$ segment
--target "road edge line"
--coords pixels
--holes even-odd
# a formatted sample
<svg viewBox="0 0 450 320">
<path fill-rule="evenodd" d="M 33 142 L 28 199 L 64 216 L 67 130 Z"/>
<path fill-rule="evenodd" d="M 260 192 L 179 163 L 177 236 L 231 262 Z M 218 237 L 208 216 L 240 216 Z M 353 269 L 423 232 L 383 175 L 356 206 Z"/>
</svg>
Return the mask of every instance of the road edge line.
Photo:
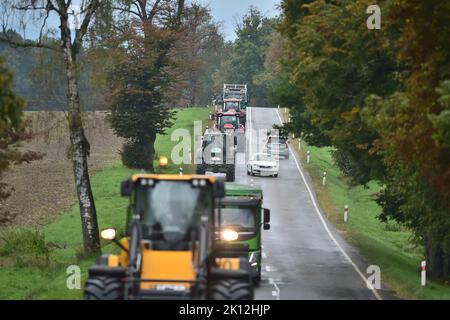
<svg viewBox="0 0 450 320">
<path fill-rule="evenodd" d="M 329 229 L 320 210 L 313 194 L 309 185 L 299 164 L 296 156 L 290 147 L 289 150 L 293 158 L 298 170 L 307 189 L 315 210 L 321 221 L 321 222 L 330 238 L 348 261 L 352 266 L 357 273 L 363 280 L 368 287 L 373 293 L 377 300 L 383 300 L 377 290 L 373 287 L 369 288 L 370 284 L 367 279 L 350 257 L 338 242 Z M 277 109 L 275 109 L 278 117 L 282 126 L 283 122 L 279 113 Z"/>
</svg>

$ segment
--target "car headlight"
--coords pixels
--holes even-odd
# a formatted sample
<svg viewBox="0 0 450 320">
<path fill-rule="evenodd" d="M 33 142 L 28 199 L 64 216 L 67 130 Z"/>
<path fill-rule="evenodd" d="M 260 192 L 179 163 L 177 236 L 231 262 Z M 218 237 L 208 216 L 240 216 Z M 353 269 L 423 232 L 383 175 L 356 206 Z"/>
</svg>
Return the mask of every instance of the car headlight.
<svg viewBox="0 0 450 320">
<path fill-rule="evenodd" d="M 261 252 L 262 251 L 254 251 L 250 254 L 249 258 L 249 262 L 252 267 L 256 267 L 258 263 L 259 260 L 260 262 Z"/>
<path fill-rule="evenodd" d="M 226 241 L 233 241 L 237 240 L 239 236 L 238 232 L 237 232 L 233 230 L 228 229 L 223 231 L 222 232 L 222 239 Z"/>
</svg>

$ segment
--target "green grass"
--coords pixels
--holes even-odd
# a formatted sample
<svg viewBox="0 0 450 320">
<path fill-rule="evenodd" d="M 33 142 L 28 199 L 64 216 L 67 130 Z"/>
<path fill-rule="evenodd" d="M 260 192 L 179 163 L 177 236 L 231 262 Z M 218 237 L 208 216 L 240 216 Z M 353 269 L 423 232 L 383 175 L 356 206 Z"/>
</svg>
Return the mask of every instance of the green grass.
<svg viewBox="0 0 450 320">
<path fill-rule="evenodd" d="M 82 290 L 69 290 L 66 285 L 67 275 L 66 270 L 69 265 L 79 265 L 82 272 L 81 285 L 85 282 L 88 268 L 95 263 L 95 257 L 82 258 L 82 242 L 81 225 L 78 204 L 74 204 L 71 210 L 59 216 L 56 220 L 39 230 L 30 229 L 8 230 L 0 233 L 0 299 L 82 299 Z M 128 200 L 119 196 L 120 182 L 136 171 L 125 168 L 120 164 L 114 164 L 106 167 L 91 178 L 98 218 L 99 228 L 115 227 L 124 232 L 125 222 L 125 212 Z M 167 130 L 166 134 L 158 136 L 155 147 L 158 154 L 170 156 L 171 148 L 179 142 L 171 140 L 171 133 L 176 129 L 183 128 L 187 129 L 192 133 L 194 120 L 202 120 L 205 127 L 207 123 L 210 108 L 191 108 L 179 110 L 174 127 Z M 104 242 L 102 248 L 102 252 L 110 252 L 117 249 L 112 245 Z M 170 164 L 163 172 L 178 172 L 178 166 Z M 185 172 L 189 172 L 192 167 L 186 165 Z"/>
<path fill-rule="evenodd" d="M 450 299 L 450 287 L 448 286 L 428 281 L 426 288 L 420 288 L 420 262 L 423 258 L 423 247 L 412 244 L 410 231 L 392 221 L 388 223 L 381 222 L 376 218 L 382 210 L 374 200 L 374 195 L 380 190 L 380 186 L 372 181 L 365 190 L 362 186 L 350 187 L 339 171 L 334 165 L 330 152 L 331 148 L 318 148 L 307 146 L 302 141 L 302 147 L 300 154 L 303 164 L 310 174 L 321 206 L 331 221 L 335 224 L 338 229 L 343 230 L 348 241 L 358 249 L 362 255 L 369 263 L 380 266 L 383 281 L 387 282 L 400 297 L 411 299 Z M 347 225 L 343 221 L 343 210 L 345 205 L 349 205 L 349 219 Z M 306 150 L 311 151 L 311 159 L 310 164 L 306 164 Z M 326 186 L 322 185 L 323 171 L 327 172 Z M 292 144 L 297 146 L 297 142 Z"/>
</svg>

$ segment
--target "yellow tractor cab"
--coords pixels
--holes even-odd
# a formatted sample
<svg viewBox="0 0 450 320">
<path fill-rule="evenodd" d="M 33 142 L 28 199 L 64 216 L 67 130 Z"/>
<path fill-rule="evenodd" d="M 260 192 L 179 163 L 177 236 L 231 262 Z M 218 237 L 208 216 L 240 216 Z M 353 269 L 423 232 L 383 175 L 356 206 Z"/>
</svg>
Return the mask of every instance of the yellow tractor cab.
<svg viewBox="0 0 450 320">
<path fill-rule="evenodd" d="M 114 229 L 106 229 L 101 232 L 102 238 L 113 241 L 122 249 L 119 255 L 103 255 L 98 259 L 97 264 L 89 269 L 89 276 L 84 290 L 86 299 L 114 300 L 129 299 L 217 299 L 246 300 L 253 299 L 253 291 L 250 266 L 244 254 L 240 255 L 235 252 L 247 252 L 245 248 L 223 246 L 216 239 L 216 230 L 220 230 L 220 203 L 225 194 L 224 183 L 213 176 L 195 175 L 137 174 L 122 183 L 121 190 L 122 195 L 130 198 L 127 221 L 127 234 L 123 239 L 119 240 Z"/>
</svg>

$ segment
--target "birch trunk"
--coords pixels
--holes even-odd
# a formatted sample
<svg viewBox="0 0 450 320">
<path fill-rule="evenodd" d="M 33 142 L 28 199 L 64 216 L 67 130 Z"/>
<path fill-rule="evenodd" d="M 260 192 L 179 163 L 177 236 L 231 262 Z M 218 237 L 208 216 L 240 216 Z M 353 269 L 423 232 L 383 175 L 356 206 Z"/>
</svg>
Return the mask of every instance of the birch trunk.
<svg viewBox="0 0 450 320">
<path fill-rule="evenodd" d="M 84 131 L 82 117 L 82 109 L 80 104 L 79 91 L 77 76 L 76 48 L 72 45 L 70 30 L 68 26 L 67 16 L 61 16 L 61 30 L 67 85 L 66 92 L 68 108 L 68 117 L 70 136 L 70 152 L 73 164 L 73 170 L 79 204 L 83 237 L 84 249 L 85 255 L 96 253 L 100 251 L 100 243 L 98 226 L 95 206 L 89 176 L 87 158 L 89 154 L 89 143 L 85 136 Z"/>
</svg>

